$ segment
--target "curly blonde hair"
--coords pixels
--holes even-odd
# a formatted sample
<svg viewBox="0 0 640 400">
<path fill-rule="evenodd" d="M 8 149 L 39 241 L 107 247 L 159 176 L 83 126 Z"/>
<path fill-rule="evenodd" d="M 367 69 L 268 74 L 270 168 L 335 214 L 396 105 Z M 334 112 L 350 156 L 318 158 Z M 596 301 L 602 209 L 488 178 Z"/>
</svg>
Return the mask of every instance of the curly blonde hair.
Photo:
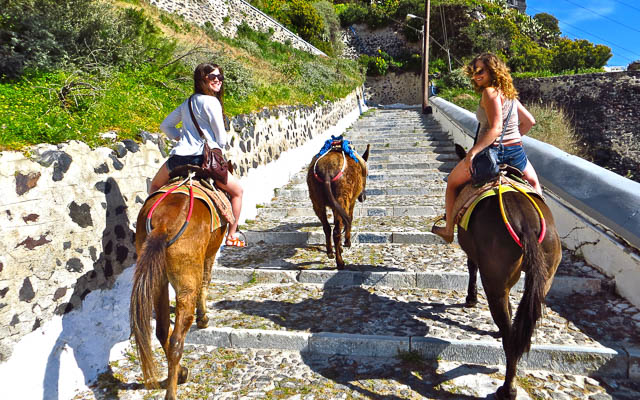
<svg viewBox="0 0 640 400">
<path fill-rule="evenodd" d="M 504 94 L 505 97 L 509 99 L 517 99 L 518 93 L 513 84 L 512 78 L 510 74 L 510 70 L 504 62 L 498 57 L 491 53 L 484 53 L 475 57 L 465 68 L 465 72 L 471 79 L 476 71 L 475 65 L 477 61 L 482 61 L 490 75 L 490 81 L 489 86 L 497 89 Z M 472 79 L 472 83 L 473 87 L 476 92 L 481 92 L 484 88 L 477 85 L 476 81 Z"/>
</svg>

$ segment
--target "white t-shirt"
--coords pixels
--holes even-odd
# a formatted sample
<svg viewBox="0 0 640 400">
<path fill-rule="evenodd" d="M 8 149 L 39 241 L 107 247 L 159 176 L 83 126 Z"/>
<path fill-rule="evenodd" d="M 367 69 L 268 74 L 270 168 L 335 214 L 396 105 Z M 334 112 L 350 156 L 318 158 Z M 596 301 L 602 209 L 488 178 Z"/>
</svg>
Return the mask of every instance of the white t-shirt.
<svg viewBox="0 0 640 400">
<path fill-rule="evenodd" d="M 190 114 L 188 102 L 188 97 L 184 102 L 168 115 L 159 127 L 167 136 L 178 141 L 177 145 L 171 150 L 170 155 L 179 155 L 183 156 L 198 155 L 203 154 L 204 144 L 193 122 Z M 227 142 L 227 133 L 225 129 L 224 124 L 221 104 L 216 97 L 202 94 L 195 94 L 191 101 L 193 112 L 200 128 L 207 139 L 209 147 L 223 149 Z M 179 129 L 175 127 L 182 121 L 182 127 Z"/>
</svg>

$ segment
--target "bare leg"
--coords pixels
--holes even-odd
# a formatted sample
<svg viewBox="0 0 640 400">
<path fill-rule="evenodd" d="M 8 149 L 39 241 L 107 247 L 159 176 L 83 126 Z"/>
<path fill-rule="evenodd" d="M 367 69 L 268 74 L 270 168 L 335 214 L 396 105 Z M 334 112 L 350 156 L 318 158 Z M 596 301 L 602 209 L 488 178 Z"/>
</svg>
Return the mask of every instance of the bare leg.
<svg viewBox="0 0 640 400">
<path fill-rule="evenodd" d="M 527 160 L 527 164 L 523 172 L 524 177 L 534 188 L 538 194 L 542 196 L 542 190 L 535 170 L 531 163 Z"/>
<path fill-rule="evenodd" d="M 454 224 L 453 208 L 459 187 L 469 181 L 471 178 L 470 172 L 463 160 L 458 163 L 448 177 L 445 198 L 446 226 L 444 228 L 435 226 L 432 228 L 432 232 L 442 237 L 447 243 L 451 243 L 453 241 L 454 227 L 453 222 Z"/>
<path fill-rule="evenodd" d="M 160 168 L 154 177 L 151 183 L 149 190 L 149 194 L 153 193 L 159 189 L 167 183 L 169 179 L 169 171 L 167 167 L 165 162 Z"/>
<path fill-rule="evenodd" d="M 243 189 L 238 179 L 229 172 L 228 177 L 227 184 L 223 184 L 220 182 L 215 182 L 219 187 L 227 192 L 231 196 L 231 200 L 232 212 L 234 216 L 235 222 L 229 226 L 228 233 L 228 238 L 236 238 L 236 234 L 239 220 L 241 212 L 242 206 Z"/>
</svg>

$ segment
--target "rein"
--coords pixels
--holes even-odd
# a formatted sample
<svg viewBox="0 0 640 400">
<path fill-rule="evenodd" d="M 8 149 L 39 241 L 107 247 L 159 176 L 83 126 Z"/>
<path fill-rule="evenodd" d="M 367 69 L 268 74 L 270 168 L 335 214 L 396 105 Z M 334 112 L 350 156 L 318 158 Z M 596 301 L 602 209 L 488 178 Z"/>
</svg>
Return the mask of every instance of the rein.
<svg viewBox="0 0 640 400">
<path fill-rule="evenodd" d="M 500 211 L 505 225 L 509 233 L 515 242 L 522 248 L 522 244 L 520 239 L 512 227 L 507 218 L 504 208 L 502 197 L 502 193 L 506 191 L 506 189 L 503 189 L 502 182 L 503 176 L 499 174 L 498 189 L 498 194 Z M 520 193 L 524 194 L 529 201 L 530 201 L 537 211 L 540 217 L 541 231 L 538 239 L 538 243 L 541 243 L 546 233 L 546 225 L 544 217 L 542 212 L 535 201 L 532 198 L 526 191 L 514 185 L 511 186 L 520 192 Z"/>
<path fill-rule="evenodd" d="M 194 176 L 194 172 L 190 172 L 187 178 L 170 189 L 163 194 L 153 205 L 149 211 L 146 221 L 146 231 L 148 235 L 153 228 L 152 225 L 152 215 L 154 211 L 161 201 L 165 199 L 168 195 L 181 186 L 186 184 L 188 181 L 189 185 L 189 207 L 187 217 L 180 230 L 172 239 L 167 242 L 167 247 L 171 246 L 184 232 L 190 220 L 192 214 L 194 201 L 192 176 Z"/>
<path fill-rule="evenodd" d="M 343 158 L 343 163 L 341 171 L 334 177 L 331 180 L 331 182 L 334 182 L 341 178 L 346 168 L 347 163 L 346 160 L 346 156 L 344 151 L 341 151 Z M 316 172 L 317 166 L 318 161 L 323 157 L 329 153 L 331 152 L 329 151 L 326 152 L 319 157 L 315 160 L 313 172 L 315 179 L 321 183 L 325 182 L 318 176 Z"/>
</svg>

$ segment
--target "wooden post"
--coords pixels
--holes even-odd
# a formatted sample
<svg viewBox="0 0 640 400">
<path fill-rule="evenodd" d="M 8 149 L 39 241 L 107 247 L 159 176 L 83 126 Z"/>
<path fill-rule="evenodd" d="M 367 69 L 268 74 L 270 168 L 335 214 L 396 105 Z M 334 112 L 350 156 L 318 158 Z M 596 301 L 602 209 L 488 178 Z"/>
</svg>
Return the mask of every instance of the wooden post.
<svg viewBox="0 0 640 400">
<path fill-rule="evenodd" d="M 430 0 L 425 0 L 425 14 L 423 30 L 423 53 L 422 90 L 422 110 L 423 114 L 432 114 L 432 109 L 429 105 L 428 100 L 429 93 L 428 76 L 429 50 L 429 31 L 430 9 Z"/>
</svg>

